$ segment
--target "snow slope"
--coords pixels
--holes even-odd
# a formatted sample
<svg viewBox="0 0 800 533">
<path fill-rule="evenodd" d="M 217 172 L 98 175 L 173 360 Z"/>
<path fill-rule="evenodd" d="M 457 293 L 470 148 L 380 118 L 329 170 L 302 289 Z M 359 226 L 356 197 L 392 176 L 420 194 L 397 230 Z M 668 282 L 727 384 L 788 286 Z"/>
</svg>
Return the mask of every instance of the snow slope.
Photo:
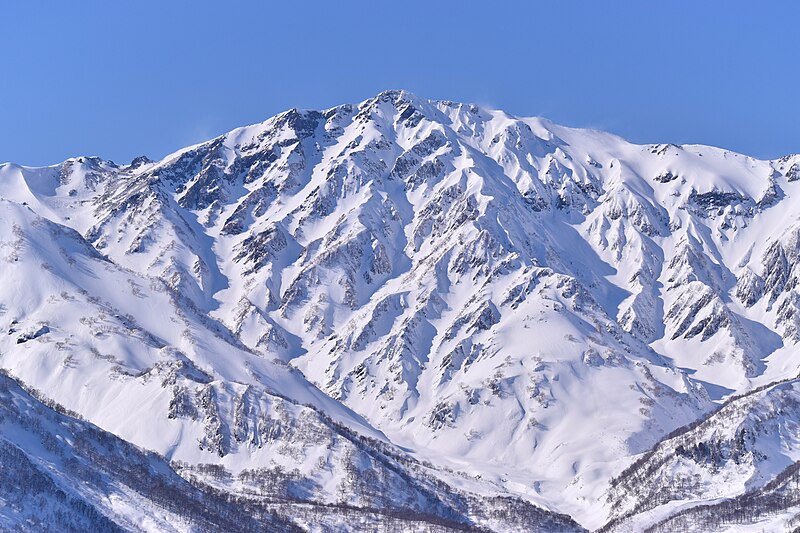
<svg viewBox="0 0 800 533">
<path fill-rule="evenodd" d="M 800 156 L 764 161 L 706 146 L 636 145 L 604 132 L 565 128 L 539 118 L 521 118 L 473 105 L 427 100 L 403 91 L 387 91 L 362 103 L 318 111 L 291 110 L 152 162 L 144 157 L 122 166 L 95 157 L 79 157 L 49 168 L 0 165 L 3 271 L 1 326 L 14 331 L 0 342 L 0 363 L 12 375 L 117 436 L 187 465 L 217 464 L 236 475 L 255 468 L 276 468 L 308 481 L 315 499 L 331 502 L 354 497 L 344 480 L 360 435 L 420 466 L 418 485 L 385 485 L 404 494 L 407 508 L 423 513 L 460 491 L 489 498 L 506 494 L 572 517 L 591 529 L 619 516 L 645 488 L 623 496 L 610 483 L 673 430 L 707 419 L 733 432 L 743 422 L 721 417 L 716 407 L 728 398 L 799 374 L 794 352 L 800 336 L 797 285 L 800 250 Z M 797 459 L 793 437 L 755 447 L 783 446 L 748 473 L 768 482 Z M 724 480 L 728 491 L 694 490 L 691 501 L 738 497 L 754 485 Z M 384 508 L 393 500 L 385 494 L 356 498 L 356 505 Z M 444 496 L 428 483 L 435 479 L 448 486 Z M 742 415 L 755 416 L 756 406 L 747 403 Z M 223 490 L 251 490 L 237 481 Z"/>
<path fill-rule="evenodd" d="M 354 515 L 361 516 L 367 526 L 387 520 L 402 523 L 412 520 L 420 527 L 471 527 L 475 524 L 501 524 L 503 529 L 515 528 L 518 517 L 496 517 L 498 502 L 453 487 L 390 443 L 359 416 L 325 395 L 286 365 L 268 360 L 241 347 L 229 331 L 184 306 L 160 280 L 144 278 L 116 266 L 95 251 L 78 233 L 34 214 L 27 206 L 0 199 L 0 220 L 4 283 L 2 311 L 8 333 L 0 339 L 0 361 L 14 376 L 39 394 L 137 446 L 161 453 L 181 476 L 225 494 L 245 499 L 249 504 L 236 512 L 253 519 L 250 500 L 293 521 L 322 512 L 333 528 Z M 161 512 L 149 505 L 140 510 L 122 511 L 122 523 L 112 513 L 108 524 L 90 527 L 112 528 L 112 522 L 128 529 L 162 530 L 172 519 L 157 520 L 148 514 Z M 556 530 L 573 531 L 580 529 L 567 518 L 550 514 L 523 501 L 511 501 L 524 519 L 522 530 L 533 524 L 548 523 Z M 8 515 L 11 522 L 25 520 L 36 513 L 23 508 Z M 114 495 L 100 487 L 97 497 L 126 499 L 134 494 Z M 89 526 L 80 521 L 58 525 L 76 531 Z M 81 507 L 53 512 L 53 516 L 82 512 Z M 219 517 L 219 527 L 230 530 L 230 523 Z M 286 510 L 286 502 L 307 505 Z M 127 463 L 125 453 L 119 452 L 118 462 Z M 55 488 L 47 499 L 60 499 Z"/>
<path fill-rule="evenodd" d="M 85 422 L 71 417 L 59 406 L 54 410 L 20 388 L 11 378 L 0 375 L 0 429 L 0 452 L 3 467 L 0 471 L 0 527 L 5 530 L 70 531 L 105 531 L 150 530 L 167 531 L 232 530 L 241 526 L 251 531 L 300 530 L 291 523 L 265 511 L 253 517 L 208 488 L 198 488 L 177 475 L 161 457 L 143 451 Z"/>
</svg>

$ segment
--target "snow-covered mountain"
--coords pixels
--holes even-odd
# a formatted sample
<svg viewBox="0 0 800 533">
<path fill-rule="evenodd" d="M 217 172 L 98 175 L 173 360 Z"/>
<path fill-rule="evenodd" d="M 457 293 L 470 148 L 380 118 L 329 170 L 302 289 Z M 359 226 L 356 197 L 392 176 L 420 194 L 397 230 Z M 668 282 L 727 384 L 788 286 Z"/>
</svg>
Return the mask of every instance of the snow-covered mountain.
<svg viewBox="0 0 800 533">
<path fill-rule="evenodd" d="M 387 91 L 362 103 L 318 111 L 292 110 L 152 162 L 143 156 L 124 166 L 94 157 L 78 157 L 49 168 L 0 165 L 0 254 L 2 258 L 0 365 L 13 379 L 93 424 L 93 431 L 117 436 L 170 471 L 171 488 L 187 481 L 185 498 L 227 495 L 225 514 L 268 515 L 300 528 L 481 528 L 493 530 L 640 530 L 705 520 L 697 505 L 758 502 L 792 493 L 800 442 L 796 349 L 800 336 L 800 155 L 767 162 L 707 146 L 634 145 L 604 132 L 572 129 L 466 104 L 426 100 L 402 91 Z M 159 506 L 133 495 L 124 512 L 93 504 L 91 508 L 124 529 Z M 791 523 L 797 501 L 769 517 Z M 137 526 L 156 530 L 160 522 L 141 519 Z"/>
</svg>

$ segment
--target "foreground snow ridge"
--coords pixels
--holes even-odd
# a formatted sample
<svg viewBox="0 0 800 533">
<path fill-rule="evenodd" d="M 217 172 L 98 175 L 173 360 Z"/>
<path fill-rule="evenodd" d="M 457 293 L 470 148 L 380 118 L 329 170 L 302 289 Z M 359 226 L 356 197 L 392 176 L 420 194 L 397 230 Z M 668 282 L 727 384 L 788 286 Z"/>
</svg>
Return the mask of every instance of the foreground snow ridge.
<svg viewBox="0 0 800 533">
<path fill-rule="evenodd" d="M 775 531 L 800 527 L 800 296 L 800 155 L 767 162 L 709 146 L 636 145 L 604 132 L 566 128 L 539 118 L 520 118 L 474 105 L 427 100 L 403 91 L 386 91 L 364 102 L 320 111 L 291 110 L 155 161 L 142 157 L 125 166 L 95 157 L 78 157 L 44 169 L 0 164 L 0 369 L 0 455 L 0 527 L 74 530 L 459 531 Z"/>
</svg>

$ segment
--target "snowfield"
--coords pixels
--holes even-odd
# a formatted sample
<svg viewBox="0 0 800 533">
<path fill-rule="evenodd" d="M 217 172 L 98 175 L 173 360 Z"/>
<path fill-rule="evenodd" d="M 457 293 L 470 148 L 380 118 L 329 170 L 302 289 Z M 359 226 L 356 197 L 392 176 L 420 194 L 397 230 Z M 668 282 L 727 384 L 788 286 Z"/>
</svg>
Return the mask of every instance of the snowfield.
<svg viewBox="0 0 800 533">
<path fill-rule="evenodd" d="M 796 351 L 800 335 L 800 155 L 767 162 L 709 146 L 635 145 L 608 133 L 570 128 L 468 104 L 427 100 L 403 91 L 386 91 L 364 102 L 320 111 L 293 110 L 153 161 L 141 156 L 125 166 L 95 157 L 79 157 L 51 167 L 0 166 L 0 365 L 7 375 L 0 452 L 26 460 L 1 475 L 33 484 L 44 504 L 40 513 L 0 490 L 0 517 L 8 528 L 34 518 L 57 529 L 164 530 L 230 529 L 230 524 L 255 519 L 261 528 L 314 530 L 675 531 L 748 531 L 791 529 L 800 525 L 800 400 Z M 104 463 L 92 466 L 97 485 L 91 494 L 79 485 L 74 464 L 88 464 L 86 448 L 76 445 L 76 430 L 92 443 L 113 442 Z M 156 497 L 129 480 L 134 466 L 167 488 Z M 176 509 L 214 501 L 208 511 L 176 517 Z"/>
</svg>

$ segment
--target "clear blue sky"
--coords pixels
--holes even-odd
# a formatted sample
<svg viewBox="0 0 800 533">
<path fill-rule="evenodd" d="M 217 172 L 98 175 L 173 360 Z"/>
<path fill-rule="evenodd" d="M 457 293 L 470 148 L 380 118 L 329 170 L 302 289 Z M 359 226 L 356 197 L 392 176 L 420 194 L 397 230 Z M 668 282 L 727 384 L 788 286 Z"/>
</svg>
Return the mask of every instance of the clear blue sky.
<svg viewBox="0 0 800 533">
<path fill-rule="evenodd" d="M 365 99 L 386 88 L 405 88 L 425 97 L 482 103 L 520 115 L 542 115 L 562 124 L 606 129 L 638 142 L 705 143 L 769 158 L 800 151 L 800 1 L 760 2 L 702 0 L 653 2 L 635 1 L 355 1 L 57 1 L 26 0 L 0 3 L 0 160 L 32 165 L 53 164 L 73 155 L 97 155 L 123 163 L 140 154 L 155 157 L 293 107 L 320 108 Z"/>
</svg>

